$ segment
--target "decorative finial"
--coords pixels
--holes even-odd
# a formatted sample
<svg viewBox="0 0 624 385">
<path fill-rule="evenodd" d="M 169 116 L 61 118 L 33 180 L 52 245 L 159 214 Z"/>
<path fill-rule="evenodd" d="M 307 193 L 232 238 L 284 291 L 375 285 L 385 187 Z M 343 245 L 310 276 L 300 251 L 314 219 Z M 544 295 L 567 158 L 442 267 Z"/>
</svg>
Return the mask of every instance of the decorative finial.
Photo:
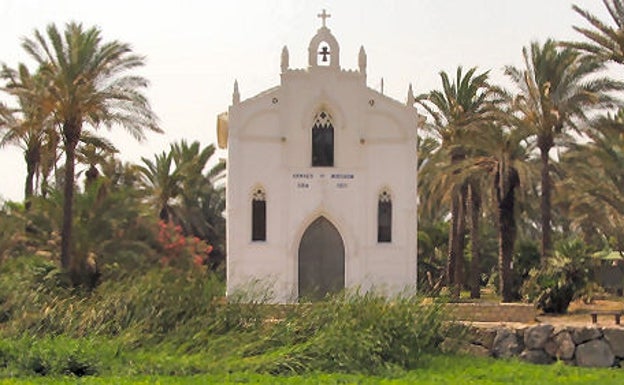
<svg viewBox="0 0 624 385">
<path fill-rule="evenodd" d="M 413 106 L 415 102 L 415 98 L 413 92 L 412 84 L 410 83 L 409 85 L 407 99 L 407 103 L 405 103 L 409 106 Z"/>
<path fill-rule="evenodd" d="M 323 9 L 321 14 L 319 14 L 316 16 L 322 19 L 322 27 L 325 28 L 326 28 L 326 19 L 331 17 L 331 14 L 326 13 L 326 11 L 327 10 Z"/>
<path fill-rule="evenodd" d="M 365 74 L 366 74 L 367 60 L 366 52 L 365 51 L 363 46 L 361 46 L 358 57 L 359 69 L 360 73 Z"/>
<path fill-rule="evenodd" d="M 286 46 L 284 46 L 282 50 L 281 57 L 281 72 L 283 73 L 287 71 L 289 67 L 289 52 Z"/>
<path fill-rule="evenodd" d="M 233 97 L 232 95 L 233 105 L 236 105 L 240 103 L 240 97 L 239 88 L 237 80 L 235 80 L 234 84 Z"/>
</svg>

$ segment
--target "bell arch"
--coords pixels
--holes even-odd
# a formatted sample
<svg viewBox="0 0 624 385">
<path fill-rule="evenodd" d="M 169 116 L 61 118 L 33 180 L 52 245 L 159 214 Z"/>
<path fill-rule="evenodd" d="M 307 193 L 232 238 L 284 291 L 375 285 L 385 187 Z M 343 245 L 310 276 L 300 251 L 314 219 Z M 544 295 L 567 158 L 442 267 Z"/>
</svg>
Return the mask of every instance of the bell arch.
<svg viewBox="0 0 624 385">
<path fill-rule="evenodd" d="M 327 27 L 324 26 L 319 29 L 317 33 L 310 42 L 308 50 L 309 52 L 309 67 L 315 67 L 322 66 L 324 60 L 329 63 L 327 67 L 338 69 L 340 68 L 340 49 L 336 39 Z"/>
</svg>

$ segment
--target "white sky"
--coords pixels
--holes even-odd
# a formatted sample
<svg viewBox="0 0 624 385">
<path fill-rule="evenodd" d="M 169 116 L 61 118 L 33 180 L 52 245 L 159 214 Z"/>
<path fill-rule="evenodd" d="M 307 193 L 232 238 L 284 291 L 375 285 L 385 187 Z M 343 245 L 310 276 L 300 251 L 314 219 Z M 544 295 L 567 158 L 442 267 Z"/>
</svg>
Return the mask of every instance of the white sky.
<svg viewBox="0 0 624 385">
<path fill-rule="evenodd" d="M 501 67 L 508 64 L 521 66 L 521 49 L 533 40 L 543 41 L 549 37 L 562 40 L 581 39 L 571 25 L 588 25 L 570 7 L 574 3 L 590 11 L 604 21 L 611 20 L 600 0 L 339 0 L 256 0 L 208 1 L 112 0 L 102 1 L 68 0 L 0 0 L 0 61 L 14 68 L 19 61 L 30 62 L 20 45 L 21 38 L 53 22 L 60 26 L 71 20 L 101 27 L 106 40 L 116 39 L 131 44 L 136 53 L 147 56 L 147 65 L 140 72 L 152 82 L 147 94 L 160 119 L 165 135 L 149 134 L 147 142 L 137 143 L 121 129 L 99 133 L 110 137 L 120 150 L 122 159 L 138 162 L 141 156 L 152 158 L 153 154 L 167 149 L 170 143 L 179 139 L 198 140 L 204 145 L 216 142 L 216 115 L 226 110 L 231 101 L 233 81 L 238 78 L 242 100 L 279 84 L 281 48 L 287 44 L 290 54 L 290 68 L 307 67 L 307 46 L 321 24 L 317 15 L 324 7 L 331 16 L 326 23 L 339 42 L 342 68 L 356 69 L 359 46 L 364 45 L 368 58 L 368 85 L 378 90 L 383 76 L 385 94 L 401 101 L 405 100 L 408 84 L 413 83 L 415 95 L 440 87 L 439 70 L 454 72 L 458 65 L 491 71 L 494 82 L 502 83 Z M 25 166 L 20 149 L 0 148 L 0 198 L 18 200 L 23 198 Z"/>
</svg>

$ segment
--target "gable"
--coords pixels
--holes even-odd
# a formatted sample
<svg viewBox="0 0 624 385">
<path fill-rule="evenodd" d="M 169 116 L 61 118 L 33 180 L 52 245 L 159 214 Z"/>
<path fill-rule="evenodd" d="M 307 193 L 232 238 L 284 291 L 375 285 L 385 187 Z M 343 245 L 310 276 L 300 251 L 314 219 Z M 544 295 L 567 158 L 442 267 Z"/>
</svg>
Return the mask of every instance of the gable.
<svg viewBox="0 0 624 385">
<path fill-rule="evenodd" d="M 240 128 L 240 137 L 244 139 L 247 138 L 276 138 L 280 136 L 279 117 L 275 110 L 263 110 L 265 111 L 260 111 L 253 115 L 248 117 L 246 121 Z"/>
<path fill-rule="evenodd" d="M 368 118 L 367 124 L 364 130 L 364 137 L 369 140 L 384 140 L 382 139 L 397 140 L 406 139 L 407 137 L 405 130 L 401 126 L 399 121 L 393 116 L 388 113 L 380 112 L 373 113 L 370 113 Z"/>
</svg>

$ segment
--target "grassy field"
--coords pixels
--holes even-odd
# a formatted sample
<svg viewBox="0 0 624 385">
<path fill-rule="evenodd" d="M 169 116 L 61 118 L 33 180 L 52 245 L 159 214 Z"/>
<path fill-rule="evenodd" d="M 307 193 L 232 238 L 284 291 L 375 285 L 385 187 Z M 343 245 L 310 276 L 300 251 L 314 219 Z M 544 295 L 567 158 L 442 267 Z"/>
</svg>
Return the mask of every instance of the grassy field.
<svg viewBox="0 0 624 385">
<path fill-rule="evenodd" d="M 559 364 L 548 366 L 538 366 L 519 362 L 456 356 L 437 356 L 429 359 L 424 368 L 407 371 L 390 371 L 385 375 L 372 376 L 357 374 L 336 374 L 314 373 L 296 376 L 276 376 L 265 374 L 241 373 L 187 376 L 85 377 L 81 378 L 71 377 L 35 377 L 12 379 L 0 379 L 1 385 L 34 385 L 42 384 L 58 385 L 65 384 L 104 385 L 149 384 L 170 385 L 177 384 L 186 385 L 209 384 L 387 384 L 454 385 L 458 384 L 499 385 L 515 385 L 564 384 L 568 385 L 583 384 L 621 385 L 624 377 L 624 369 L 586 369 L 566 366 Z"/>
<path fill-rule="evenodd" d="M 20 258 L 0 264 L 0 384 L 272 384 L 541 384 L 623 384 L 624 369 L 581 369 L 560 364 L 544 367 L 517 362 L 457 356 L 439 348 L 444 338 L 462 339 L 464 329 L 459 324 L 449 323 L 441 302 L 424 301 L 423 297 L 407 295 L 388 298 L 372 293 L 345 292 L 314 304 L 276 308 L 261 301 L 246 300 L 223 302 L 223 282 L 207 270 L 187 271 L 158 268 L 104 282 L 92 292 L 84 292 L 63 286 L 62 275 L 54 265 L 40 258 Z"/>
</svg>

